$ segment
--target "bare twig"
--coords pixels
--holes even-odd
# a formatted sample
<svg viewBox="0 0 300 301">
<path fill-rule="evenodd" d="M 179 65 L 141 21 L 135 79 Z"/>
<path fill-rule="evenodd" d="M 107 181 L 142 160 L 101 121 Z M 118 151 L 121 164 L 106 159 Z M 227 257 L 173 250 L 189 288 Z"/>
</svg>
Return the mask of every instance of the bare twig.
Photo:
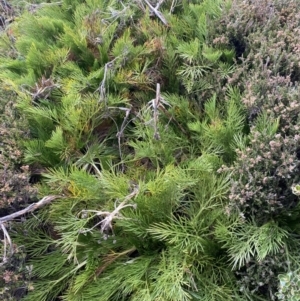
<svg viewBox="0 0 300 301">
<path fill-rule="evenodd" d="M 165 0 L 159 0 L 156 5 L 155 8 L 158 10 L 159 9 L 161 5 Z"/>
<path fill-rule="evenodd" d="M 154 137 L 156 140 L 160 140 L 160 135 L 158 131 L 158 114 L 159 116 L 158 108 L 160 104 L 160 85 L 161 84 L 157 83 L 156 94 L 156 98 L 152 100 L 153 114 L 154 124 L 155 134 L 154 132 Z"/>
<path fill-rule="evenodd" d="M 35 87 L 32 87 L 28 85 L 21 85 L 21 88 L 22 92 L 29 94 L 32 98 L 33 103 L 34 101 L 41 98 L 46 99 L 50 96 L 51 93 L 54 88 L 60 88 L 60 86 L 59 84 L 55 84 L 53 80 L 50 78 L 46 79 L 43 75 L 42 77 L 35 85 Z M 29 87 L 29 89 L 26 88 Z"/>
<path fill-rule="evenodd" d="M 112 60 L 106 63 L 104 69 L 104 75 L 102 80 L 100 84 L 98 89 L 95 91 L 99 91 L 100 95 L 100 102 L 103 101 L 105 101 L 105 104 L 107 104 L 106 99 L 106 88 L 105 88 L 107 77 L 108 71 L 112 68 L 115 61 L 118 57 L 117 57 Z"/>
<path fill-rule="evenodd" d="M 121 143 L 121 139 L 122 139 L 124 135 L 124 131 L 126 127 L 131 120 L 128 121 L 129 116 L 131 111 L 131 108 L 124 108 L 125 112 L 126 110 L 125 116 L 121 125 L 120 130 L 118 127 L 118 131 L 116 135 L 118 139 L 118 142 L 119 154 L 121 161 L 123 156 L 122 157 Z M 122 164 L 122 172 L 124 172 L 124 167 L 125 169 L 123 162 Z"/>
<path fill-rule="evenodd" d="M 39 201 L 30 205 L 24 209 L 16 212 L 14 213 L 0 218 L 0 225 L 5 222 L 10 221 L 20 216 L 33 211 L 44 206 L 49 203 L 53 200 L 59 198 L 61 198 L 61 196 L 54 195 L 50 195 L 44 197 Z"/>
<path fill-rule="evenodd" d="M 42 98 L 47 99 L 50 95 L 53 89 L 56 88 L 60 88 L 60 85 L 54 83 L 52 79 L 50 78 L 46 79 L 43 75 L 41 79 L 39 82 L 40 83 L 36 83 L 35 88 L 35 93 L 30 93 L 33 99 L 34 100 L 38 98 Z"/>
<path fill-rule="evenodd" d="M 12 254 L 13 252 L 13 248 L 12 244 L 11 239 L 3 223 L 1 223 L 1 228 L 4 234 L 4 242 L 3 259 L 3 263 L 4 265 L 7 261 L 7 242 L 9 245 L 9 254 Z"/>
<path fill-rule="evenodd" d="M 113 219 L 117 218 L 121 218 L 120 210 L 127 207 L 131 207 L 135 208 L 137 206 L 134 204 L 126 204 L 128 201 L 138 194 L 139 190 L 139 189 L 138 185 L 136 185 L 131 193 L 125 197 L 124 201 L 122 202 L 121 202 L 117 207 L 115 203 L 115 209 L 111 212 L 107 211 L 87 210 L 82 210 L 81 213 L 85 215 L 85 214 L 89 212 L 93 212 L 96 213 L 95 216 L 105 216 L 105 218 L 91 228 L 82 232 L 82 233 L 89 232 L 93 229 L 99 225 L 101 225 L 101 233 L 104 233 L 110 230 L 112 230 L 112 223 Z"/>
<path fill-rule="evenodd" d="M 153 13 L 162 21 L 164 25 L 168 26 L 168 22 L 167 21 L 161 12 L 158 10 L 163 1 L 159 1 L 156 6 L 157 7 L 153 7 L 149 2 L 148 0 L 144 0 Z"/>
<path fill-rule="evenodd" d="M 172 14 L 174 10 L 174 8 L 175 8 L 177 4 L 177 0 L 173 0 L 171 6 L 169 13 L 170 14 Z"/>
<path fill-rule="evenodd" d="M 148 102 L 149 106 L 147 109 L 152 109 L 153 113 L 153 118 L 149 121 L 147 123 L 153 122 L 154 132 L 154 137 L 156 140 L 160 140 L 160 134 L 158 130 L 158 125 L 159 119 L 158 121 L 159 115 L 159 111 L 163 111 L 163 112 L 169 119 L 169 121 L 167 125 L 173 120 L 178 127 L 183 133 L 189 137 L 189 135 L 184 129 L 177 121 L 167 110 L 164 106 L 170 106 L 170 104 L 161 96 L 160 89 L 160 85 L 161 84 L 157 83 L 156 94 L 156 98 Z"/>
<path fill-rule="evenodd" d="M 122 123 L 120 128 L 119 128 L 117 123 L 113 117 L 109 116 L 111 118 L 115 125 L 118 131 L 117 132 L 116 137 L 118 138 L 118 142 L 119 154 L 121 161 L 123 157 L 121 147 L 121 141 L 124 136 L 124 131 L 128 124 L 134 120 L 135 118 L 128 120 L 131 110 L 131 106 L 130 108 L 122 107 L 108 107 L 108 109 L 118 109 L 124 111 L 125 111 L 125 116 Z M 122 172 L 124 172 L 124 165 L 122 162 Z"/>
<path fill-rule="evenodd" d="M 160 90 L 160 85 L 161 84 L 157 83 L 156 90 L 156 98 L 155 98 L 148 102 L 149 106 L 149 108 L 152 108 L 153 112 L 153 118 L 151 121 L 153 120 L 154 132 L 154 137 L 156 140 L 160 140 L 160 135 L 158 129 L 158 124 L 159 110 L 160 108 L 164 108 L 163 104 L 168 105 L 170 104 L 164 100 L 161 95 Z"/>
<path fill-rule="evenodd" d="M 3 259 L 3 263 L 1 264 L 5 264 L 7 261 L 7 243 L 9 246 L 9 255 L 13 254 L 13 245 L 10 237 L 5 227 L 4 223 L 12 220 L 27 213 L 31 212 L 39 208 L 40 208 L 49 203 L 53 200 L 61 197 L 62 196 L 52 195 L 51 195 L 43 197 L 39 202 L 30 205 L 24 209 L 16 212 L 14 213 L 0 218 L 0 225 L 2 232 L 3 230 L 4 238 L 3 242 L 4 244 Z"/>
<path fill-rule="evenodd" d="M 123 10 L 118 11 L 118 10 L 113 9 L 112 7 L 108 7 L 109 12 L 110 10 L 111 16 L 111 17 L 104 19 L 102 20 L 108 21 L 110 19 L 115 19 L 115 20 L 119 18 L 120 17 L 124 16 L 126 12 L 129 8 L 124 5 L 122 1 L 119 1 L 123 7 Z"/>
</svg>

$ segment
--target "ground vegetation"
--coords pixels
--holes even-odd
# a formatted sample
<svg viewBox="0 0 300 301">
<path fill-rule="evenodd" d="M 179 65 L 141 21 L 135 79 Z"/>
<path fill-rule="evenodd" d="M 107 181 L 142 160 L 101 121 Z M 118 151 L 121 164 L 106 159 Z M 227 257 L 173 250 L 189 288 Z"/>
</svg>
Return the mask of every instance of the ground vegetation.
<svg viewBox="0 0 300 301">
<path fill-rule="evenodd" d="M 223 1 L 174 1 L 63 0 L 12 5 L 6 12 L 18 11 L 12 21 L 7 17 L 1 35 L 0 79 L 5 101 L 13 107 L 14 116 L 4 113 L 12 130 L 4 133 L 19 133 L 4 145 L 9 150 L 8 163 L 11 181 L 17 176 L 18 188 L 11 186 L 8 201 L 2 206 L 4 214 L 18 212 L 18 207 L 8 210 L 13 203 L 26 208 L 24 214 L 0 219 L 3 235 L 2 253 L 7 254 L 9 242 L 22 247 L 22 259 L 13 265 L 14 251 L 3 265 L 2 283 L 15 283 L 5 295 L 8 301 L 22 296 L 22 300 L 107 301 L 122 301 L 253 300 L 299 300 L 297 275 L 299 270 L 299 125 L 299 12 L 297 1 Z M 19 266 L 21 276 L 15 277 L 13 266 Z M 23 289 L 18 291 L 18 286 L 21 279 Z M 2 186 L 6 187 L 10 182 L 5 180 Z M 16 150 L 17 158 L 11 157 Z"/>
</svg>

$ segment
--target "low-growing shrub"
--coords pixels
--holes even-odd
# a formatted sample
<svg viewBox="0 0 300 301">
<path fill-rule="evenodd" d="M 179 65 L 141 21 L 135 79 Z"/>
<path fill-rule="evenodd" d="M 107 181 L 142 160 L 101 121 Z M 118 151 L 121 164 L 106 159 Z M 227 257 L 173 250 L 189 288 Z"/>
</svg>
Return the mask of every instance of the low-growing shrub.
<svg viewBox="0 0 300 301">
<path fill-rule="evenodd" d="M 275 221 L 280 228 L 288 233 L 286 237 L 272 256 L 262 260 L 254 253 L 249 255 L 245 265 L 238 268 L 236 272 L 240 283 L 243 283 L 243 291 L 251 295 L 255 292 L 266 300 L 275 300 L 279 282 L 278 275 L 290 271 L 290 264 L 298 268 L 297 252 L 299 228 L 296 221 L 299 217 L 299 197 L 293 193 L 293 186 L 299 182 L 299 161 L 300 157 L 299 138 L 299 115 L 300 111 L 299 94 L 299 46 L 300 42 L 299 27 L 299 3 L 295 1 L 265 1 L 233 1 L 230 8 L 216 27 L 212 30 L 220 35 L 213 40 L 213 44 L 226 46 L 231 45 L 236 49 L 236 73 L 228 78 L 229 83 L 237 85 L 243 93 L 242 101 L 246 108 L 248 124 L 250 133 L 247 140 L 241 140 L 235 163 L 231 166 L 223 169 L 232 172 L 231 192 L 229 196 L 230 200 L 227 211 L 230 215 L 238 212 L 246 224 L 253 223 L 257 226 L 262 228 Z M 270 234 L 270 240 L 274 234 Z"/>
</svg>

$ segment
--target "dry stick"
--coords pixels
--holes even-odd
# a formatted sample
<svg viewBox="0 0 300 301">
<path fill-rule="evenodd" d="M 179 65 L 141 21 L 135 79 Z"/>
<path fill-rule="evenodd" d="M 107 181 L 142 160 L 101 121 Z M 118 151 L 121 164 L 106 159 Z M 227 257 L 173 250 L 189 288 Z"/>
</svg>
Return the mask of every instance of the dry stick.
<svg viewBox="0 0 300 301">
<path fill-rule="evenodd" d="M 120 216 L 120 210 L 127 207 L 131 207 L 135 208 L 136 206 L 133 204 L 126 204 L 126 203 L 139 193 L 139 189 L 138 185 L 136 185 L 130 194 L 125 197 L 124 201 L 119 204 L 112 212 L 106 211 L 86 210 L 82 210 L 81 213 L 93 212 L 96 213 L 96 216 L 105 216 L 105 218 L 91 228 L 87 230 L 80 232 L 82 233 L 89 232 L 96 227 L 96 226 L 101 225 L 101 233 L 103 233 L 108 230 L 112 230 L 112 223 L 113 219 L 119 216 Z"/>
<path fill-rule="evenodd" d="M 171 6 L 169 13 L 169 14 L 173 13 L 174 9 L 175 8 L 177 4 L 177 0 L 173 0 Z"/>
<path fill-rule="evenodd" d="M 112 60 L 106 63 L 104 69 L 104 73 L 103 80 L 101 82 L 99 88 L 95 91 L 99 91 L 100 95 L 100 102 L 104 100 L 106 105 L 107 105 L 106 96 L 106 92 L 105 85 L 106 83 L 108 70 L 113 67 L 113 65 L 114 61 L 119 57 L 117 57 Z"/>
<path fill-rule="evenodd" d="M 11 239 L 4 225 L 5 222 L 10 221 L 20 216 L 33 211 L 49 203 L 53 200 L 61 197 L 62 196 L 51 195 L 50 196 L 46 196 L 42 198 L 39 202 L 31 204 L 26 208 L 9 215 L 0 218 L 0 226 L 3 232 L 4 236 L 4 250 L 3 263 L 0 265 L 5 264 L 5 263 L 7 259 L 6 255 L 7 253 L 6 248 L 7 250 L 7 242 L 8 242 L 10 249 L 10 254 L 14 253 L 13 252 L 13 248 Z"/>
<path fill-rule="evenodd" d="M 5 222 L 10 221 L 16 218 L 27 213 L 34 211 L 39 208 L 49 203 L 53 200 L 59 198 L 61 198 L 61 196 L 55 195 L 51 195 L 43 197 L 40 201 L 39 201 L 30 205 L 24 209 L 16 212 L 14 213 L 0 218 L 0 225 Z"/>
<path fill-rule="evenodd" d="M 165 101 L 163 97 L 161 97 L 160 90 L 160 85 L 161 84 L 157 83 L 156 90 L 156 98 L 155 98 L 148 102 L 149 106 L 148 109 L 151 109 L 152 107 L 153 113 L 153 118 L 149 121 L 153 121 L 154 133 L 153 137 L 157 140 L 160 140 L 160 135 L 158 129 L 158 125 L 159 109 L 161 108 L 165 109 L 164 108 L 163 104 L 167 105 L 171 105 L 169 103 Z"/>
<path fill-rule="evenodd" d="M 120 128 L 119 128 L 115 119 L 110 116 L 109 117 L 111 118 L 115 125 L 118 131 L 117 132 L 116 136 L 118 139 L 119 156 L 120 156 L 122 162 L 123 159 L 121 147 L 121 140 L 124 136 L 124 131 L 128 124 L 134 120 L 135 118 L 128 120 L 132 107 L 128 108 L 124 107 L 118 107 L 118 109 L 119 109 L 126 112 L 122 123 Z M 122 168 L 122 172 L 124 172 L 125 168 L 124 163 L 121 164 Z M 108 107 L 108 109 L 115 109 L 115 107 Z"/>
<path fill-rule="evenodd" d="M 156 5 L 155 7 L 157 10 L 161 7 L 159 6 L 166 0 L 159 0 Z"/>
<path fill-rule="evenodd" d="M 127 120 L 128 120 L 131 109 L 131 108 L 126 110 L 126 114 L 122 123 L 121 126 L 120 131 L 119 129 L 116 135 L 118 139 L 118 143 L 120 159 L 122 160 L 124 158 L 122 158 L 121 141 L 122 136 L 123 138 L 124 132 L 124 131 L 128 123 Z M 124 163 L 122 163 L 122 172 L 124 172 L 125 168 Z"/>
<path fill-rule="evenodd" d="M 111 9 L 110 7 L 111 17 L 100 20 L 103 21 L 107 21 L 111 19 L 115 18 L 115 20 L 119 17 L 125 14 L 125 13 L 128 8 L 128 7 L 125 6 L 122 1 L 119 1 L 123 7 L 123 10 L 120 11 L 112 9 L 112 7 Z"/>
<path fill-rule="evenodd" d="M 0 266 L 6 263 L 7 261 L 7 242 L 8 242 L 10 249 L 9 253 L 12 254 L 13 252 L 13 247 L 11 239 L 3 223 L 1 223 L 1 228 L 4 234 L 4 243 L 3 258 L 3 262 Z"/>
<path fill-rule="evenodd" d="M 54 84 L 50 86 L 41 87 L 39 88 L 36 84 L 37 91 L 34 93 L 30 93 L 29 91 L 29 93 L 32 97 L 32 99 L 33 101 L 37 99 L 40 95 L 47 91 L 47 94 L 42 98 L 47 99 L 50 95 L 51 91 L 55 88 L 60 88 L 60 86 L 55 84 Z"/>
<path fill-rule="evenodd" d="M 154 137 L 156 140 L 160 140 L 160 135 L 158 129 L 158 117 L 159 111 L 158 113 L 158 108 L 160 104 L 160 85 L 161 84 L 157 83 L 156 92 L 156 98 L 152 100 L 153 114 L 154 126 L 155 134 L 154 132 Z"/>
<path fill-rule="evenodd" d="M 164 25 L 168 26 L 168 22 L 167 21 L 163 15 L 158 9 L 160 5 L 162 2 L 162 1 L 158 3 L 156 7 L 154 7 L 147 1 L 149 0 L 144 0 L 154 14 L 162 21 Z"/>
</svg>

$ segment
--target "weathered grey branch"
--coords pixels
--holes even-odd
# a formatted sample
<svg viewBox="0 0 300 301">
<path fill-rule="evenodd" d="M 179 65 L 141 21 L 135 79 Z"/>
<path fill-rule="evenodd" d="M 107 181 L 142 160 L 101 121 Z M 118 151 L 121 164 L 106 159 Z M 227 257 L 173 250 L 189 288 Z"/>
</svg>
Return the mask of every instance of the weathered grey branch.
<svg viewBox="0 0 300 301">
<path fill-rule="evenodd" d="M 35 211 L 35 210 L 44 206 L 49 203 L 55 199 L 59 198 L 62 196 L 54 195 L 51 195 L 43 197 L 40 201 L 39 201 L 30 205 L 24 209 L 21 210 L 14 213 L 0 218 L 0 224 L 5 222 L 10 221 L 18 217 L 30 212 Z"/>
<path fill-rule="evenodd" d="M 156 98 L 155 98 L 148 102 L 149 106 L 148 109 L 151 109 L 153 113 L 153 117 L 150 122 L 153 121 L 154 133 L 154 137 L 156 140 L 160 140 L 160 136 L 158 128 L 159 116 L 159 109 L 164 109 L 164 105 L 166 105 L 170 106 L 170 104 L 164 100 L 164 99 L 161 95 L 160 89 L 160 85 L 161 84 L 157 83 L 156 90 Z"/>
<path fill-rule="evenodd" d="M 164 25 L 168 26 L 168 22 L 167 21 L 163 15 L 158 9 L 159 9 L 159 7 L 163 1 L 158 2 L 157 6 L 155 7 L 154 8 L 148 0 L 144 0 L 153 13 L 162 21 Z"/>
<path fill-rule="evenodd" d="M 160 135 L 158 129 L 158 117 L 159 113 L 158 110 L 160 103 L 160 85 L 161 84 L 157 83 L 156 94 L 156 98 L 154 99 L 153 100 L 152 104 L 153 108 L 154 128 L 155 130 L 154 137 L 156 140 L 160 140 Z"/>
<path fill-rule="evenodd" d="M 171 6 L 169 13 L 170 14 L 172 14 L 174 10 L 174 8 L 175 8 L 177 4 L 177 0 L 173 0 Z"/>
<path fill-rule="evenodd" d="M 9 254 L 12 254 L 13 252 L 13 247 L 11 239 L 3 223 L 0 224 L 0 225 L 4 235 L 3 244 L 4 242 L 2 262 L 0 265 L 0 266 L 6 263 L 7 261 L 7 243 L 9 246 Z"/>
<path fill-rule="evenodd" d="M 114 218 L 121 218 L 120 212 L 123 208 L 130 207 L 136 208 L 136 204 L 125 204 L 139 193 L 139 187 L 138 185 L 134 186 L 134 187 L 132 192 L 124 198 L 123 202 L 121 202 L 117 207 L 115 203 L 115 209 L 111 212 L 107 211 L 87 210 L 82 210 L 80 213 L 85 215 L 86 213 L 91 212 L 95 213 L 95 216 L 105 216 L 105 218 L 91 228 L 90 229 L 81 231 L 81 233 L 84 233 L 89 232 L 99 225 L 101 225 L 101 233 L 104 233 L 109 230 L 112 230 L 112 223 Z"/>
<path fill-rule="evenodd" d="M 109 70 L 113 68 L 114 64 L 114 62 L 120 57 L 117 57 L 112 60 L 106 63 L 104 67 L 104 73 L 103 78 L 97 90 L 95 91 L 99 91 L 100 95 L 100 101 L 105 101 L 106 105 L 106 89 L 105 87 L 107 79 L 108 73 Z"/>
</svg>

